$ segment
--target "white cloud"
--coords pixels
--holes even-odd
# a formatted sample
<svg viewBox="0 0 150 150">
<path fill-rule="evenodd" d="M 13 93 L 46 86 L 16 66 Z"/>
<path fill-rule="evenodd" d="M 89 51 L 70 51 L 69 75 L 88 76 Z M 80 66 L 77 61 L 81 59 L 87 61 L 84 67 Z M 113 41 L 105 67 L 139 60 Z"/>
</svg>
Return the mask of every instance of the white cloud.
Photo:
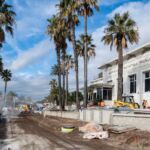
<svg viewBox="0 0 150 150">
<path fill-rule="evenodd" d="M 17 58 L 17 59 L 12 62 L 11 69 L 14 71 L 18 70 L 30 64 L 30 65 L 37 60 L 43 56 L 47 55 L 49 52 L 50 54 L 50 46 L 51 45 L 51 49 L 53 50 L 53 44 L 48 41 L 50 40 L 44 40 L 40 42 L 33 47 L 23 52 L 20 52 Z M 51 51 L 52 52 L 54 51 Z"/>
<path fill-rule="evenodd" d="M 17 35 L 18 38 L 23 40 L 24 39 L 34 36 L 38 34 L 42 34 L 45 32 L 46 28 L 46 22 L 47 18 L 51 17 L 52 15 L 56 13 L 57 10 L 55 6 L 58 1 L 40 0 L 32 1 L 34 0 L 28 0 L 24 1 L 24 3 L 25 7 L 21 7 L 23 6 L 23 2 L 20 2 L 20 0 L 15 0 L 14 3 L 14 7 L 17 15 L 18 13 L 19 17 L 15 18 L 18 20 L 16 21 L 17 27 L 15 31 L 16 32 L 15 35 Z"/>
<path fill-rule="evenodd" d="M 139 45 L 146 43 L 150 41 L 150 29 L 149 31 L 150 23 L 150 16 L 149 18 L 150 10 L 150 1 L 146 3 L 138 2 L 128 3 L 123 5 L 119 7 L 115 10 L 114 10 L 110 16 L 111 16 L 118 12 L 121 13 L 128 11 L 129 11 L 129 12 L 131 16 L 137 23 L 137 24 L 139 31 L 140 38 L 139 43 Z"/>
<path fill-rule="evenodd" d="M 8 87 L 7 91 L 13 91 L 17 93 L 19 95 L 24 95 L 26 97 L 31 97 L 35 100 L 41 100 L 41 98 L 44 98 L 47 94 L 48 96 L 49 90 L 49 83 L 50 77 L 48 75 L 44 75 L 36 74 L 36 75 L 25 73 L 18 73 L 17 75 L 16 73 L 14 77 L 13 75 L 12 81 L 8 82 Z M 3 91 L 4 87 L 4 84 L 0 84 L 0 91 Z M 2 83 L 1 79 L 0 82 Z"/>
<path fill-rule="evenodd" d="M 100 3 L 102 5 L 109 6 L 114 4 L 121 3 L 129 1 L 130 0 L 100 0 L 99 4 Z"/>
<path fill-rule="evenodd" d="M 40 0 L 33 1 L 29 0 L 23 1 L 17 0 L 13 0 L 12 3 L 15 9 L 16 14 L 17 14 L 16 18 L 16 22 L 17 26 L 16 26 L 14 34 L 14 38 L 7 35 L 6 44 L 12 49 L 12 53 L 8 51 L 4 51 L 3 56 L 5 63 L 6 68 L 10 68 L 13 72 L 13 76 L 12 80 L 8 85 L 8 90 L 12 90 L 18 93 L 26 96 L 30 96 L 34 98 L 38 98 L 39 99 L 47 95 L 49 91 L 49 73 L 50 65 L 56 62 L 53 58 L 55 54 L 54 48 L 54 44 L 47 39 L 45 40 L 46 23 L 47 18 L 51 17 L 55 12 L 56 14 L 56 9 L 55 5 L 58 1 Z M 0 90 L 3 91 L 3 84 L 0 84 Z M 37 40 L 38 42 L 40 38 L 42 40 L 32 46 Z M 26 49 L 22 43 L 26 43 L 25 46 L 30 48 Z M 0 83 L 2 82 L 0 79 Z M 27 71 L 27 73 L 24 72 Z"/>
</svg>

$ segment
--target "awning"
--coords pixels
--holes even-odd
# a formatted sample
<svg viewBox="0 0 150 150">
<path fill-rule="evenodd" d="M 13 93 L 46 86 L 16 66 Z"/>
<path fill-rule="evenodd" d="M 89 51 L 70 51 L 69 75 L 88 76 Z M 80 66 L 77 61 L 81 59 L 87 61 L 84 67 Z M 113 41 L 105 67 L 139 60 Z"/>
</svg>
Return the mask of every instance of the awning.
<svg viewBox="0 0 150 150">
<path fill-rule="evenodd" d="M 93 83 L 89 85 L 88 84 L 88 88 L 113 88 L 111 87 L 115 86 L 110 83 Z M 81 88 L 80 89 L 80 90 L 84 90 L 84 87 L 83 87 Z"/>
<path fill-rule="evenodd" d="M 96 88 L 111 88 L 115 85 L 113 85 L 109 83 L 96 83 L 94 84 L 95 83 L 91 84 L 87 87 Z"/>
</svg>

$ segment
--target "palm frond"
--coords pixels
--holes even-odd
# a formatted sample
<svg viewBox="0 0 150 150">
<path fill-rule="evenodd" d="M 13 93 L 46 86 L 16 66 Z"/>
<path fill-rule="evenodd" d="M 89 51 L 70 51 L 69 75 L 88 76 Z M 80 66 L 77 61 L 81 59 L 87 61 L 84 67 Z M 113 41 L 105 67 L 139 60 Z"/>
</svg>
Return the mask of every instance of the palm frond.
<svg viewBox="0 0 150 150">
<path fill-rule="evenodd" d="M 130 16 L 128 12 L 125 12 L 125 13 L 121 15 L 118 13 L 116 13 L 112 19 L 108 21 L 108 25 L 105 29 L 104 31 L 105 35 L 103 36 L 101 40 L 103 41 L 105 45 L 110 45 L 110 49 L 111 49 L 113 45 L 117 47 L 117 50 L 120 44 L 122 48 L 127 48 L 129 43 L 134 44 L 132 43 L 137 43 L 139 39 L 139 36 L 138 31 L 136 26 L 136 22 L 130 18 Z"/>
</svg>

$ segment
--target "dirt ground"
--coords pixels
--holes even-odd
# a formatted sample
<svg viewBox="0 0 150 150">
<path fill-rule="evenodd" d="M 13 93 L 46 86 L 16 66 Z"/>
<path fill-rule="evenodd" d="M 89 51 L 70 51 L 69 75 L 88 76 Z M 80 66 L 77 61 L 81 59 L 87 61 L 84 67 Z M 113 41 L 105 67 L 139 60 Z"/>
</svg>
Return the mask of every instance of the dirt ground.
<svg viewBox="0 0 150 150">
<path fill-rule="evenodd" d="M 17 145 L 20 145 L 21 149 L 22 150 L 72 150 L 70 149 L 79 150 L 149 150 L 150 148 L 150 133 L 143 131 L 138 130 L 125 133 L 121 134 L 115 134 L 111 133 L 109 134 L 109 138 L 104 140 L 94 139 L 90 140 L 84 139 L 82 138 L 83 134 L 78 131 L 78 127 L 83 125 L 86 123 L 80 121 L 69 119 L 64 119 L 56 117 L 51 117 L 43 118 L 42 116 L 38 115 L 25 115 L 12 120 L 8 123 L 6 125 L 6 123 L 2 125 L 2 122 L 0 125 L 0 137 L 1 141 L 0 146 L 0 150 L 4 150 L 9 148 L 9 147 L 13 150 L 20 150 L 19 148 L 17 149 Z M 76 127 L 74 131 L 72 133 L 66 134 L 60 132 L 60 129 L 63 124 L 72 124 Z M 7 132 L 2 129 L 3 128 L 7 128 Z M 107 126 L 103 127 L 107 130 Z M 7 140 L 11 139 L 11 141 L 7 141 Z"/>
</svg>

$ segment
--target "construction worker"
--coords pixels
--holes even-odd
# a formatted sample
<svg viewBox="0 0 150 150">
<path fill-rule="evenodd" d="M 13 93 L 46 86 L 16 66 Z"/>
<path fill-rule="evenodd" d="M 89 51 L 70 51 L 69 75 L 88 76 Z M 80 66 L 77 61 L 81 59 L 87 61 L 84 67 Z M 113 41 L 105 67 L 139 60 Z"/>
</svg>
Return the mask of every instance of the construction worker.
<svg viewBox="0 0 150 150">
<path fill-rule="evenodd" d="M 143 100 L 143 104 L 142 102 L 143 109 L 144 109 L 148 108 L 148 104 L 147 100 Z"/>
</svg>

